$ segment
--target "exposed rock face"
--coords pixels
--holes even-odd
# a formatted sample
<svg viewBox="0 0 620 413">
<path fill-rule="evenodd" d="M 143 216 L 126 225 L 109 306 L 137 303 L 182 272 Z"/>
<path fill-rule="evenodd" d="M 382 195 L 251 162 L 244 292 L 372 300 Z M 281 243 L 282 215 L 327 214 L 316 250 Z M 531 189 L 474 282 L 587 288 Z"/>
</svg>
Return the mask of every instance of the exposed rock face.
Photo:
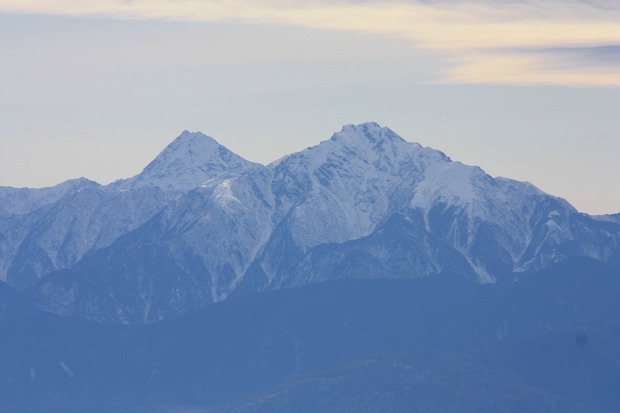
<svg viewBox="0 0 620 413">
<path fill-rule="evenodd" d="M 0 267 L 2 279 L 19 288 L 27 288 L 39 307 L 61 314 L 70 314 L 101 321 L 149 323 L 237 294 L 289 287 L 342 278 L 409 278 L 456 272 L 472 280 L 487 283 L 516 278 L 521 271 L 539 269 L 571 257 L 584 256 L 615 264 L 620 264 L 620 223 L 613 219 L 604 220 L 579 213 L 564 200 L 542 192 L 529 183 L 491 177 L 481 169 L 454 162 L 441 152 L 406 141 L 389 129 L 373 123 L 347 126 L 323 143 L 264 166 L 245 161 L 203 134 L 184 132 L 136 177 L 103 187 L 87 181 L 67 189 L 67 182 L 52 195 L 28 195 L 21 204 L 0 205 Z M 15 189 L 1 188 L 0 199 L 6 199 L 5 192 Z"/>
</svg>

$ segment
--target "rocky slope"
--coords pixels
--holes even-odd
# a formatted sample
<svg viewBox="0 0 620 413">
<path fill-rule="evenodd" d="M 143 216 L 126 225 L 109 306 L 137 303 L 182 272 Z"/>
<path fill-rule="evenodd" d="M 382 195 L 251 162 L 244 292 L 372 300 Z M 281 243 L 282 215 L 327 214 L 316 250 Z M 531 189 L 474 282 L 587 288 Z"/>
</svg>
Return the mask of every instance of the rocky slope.
<svg viewBox="0 0 620 413">
<path fill-rule="evenodd" d="M 620 266 L 620 224 L 613 220 L 598 220 L 578 212 L 564 200 L 544 193 L 528 183 L 488 176 L 482 169 L 455 162 L 439 151 L 408 142 L 389 129 L 371 122 L 359 125 L 348 125 L 328 140 L 266 166 L 253 164 L 235 155 L 203 135 L 185 132 L 138 176 L 103 187 L 95 186 L 71 193 L 35 211 L 20 215 L 13 214 L 1 220 L 3 278 L 16 287 L 25 288 L 39 307 L 64 315 L 75 315 L 104 322 L 147 323 L 180 314 L 198 306 L 226 299 L 230 295 L 284 288 L 343 278 L 412 278 L 446 273 L 457 274 L 476 282 L 491 283 L 518 278 L 523 271 L 540 269 L 567 258 L 583 256 Z"/>
</svg>

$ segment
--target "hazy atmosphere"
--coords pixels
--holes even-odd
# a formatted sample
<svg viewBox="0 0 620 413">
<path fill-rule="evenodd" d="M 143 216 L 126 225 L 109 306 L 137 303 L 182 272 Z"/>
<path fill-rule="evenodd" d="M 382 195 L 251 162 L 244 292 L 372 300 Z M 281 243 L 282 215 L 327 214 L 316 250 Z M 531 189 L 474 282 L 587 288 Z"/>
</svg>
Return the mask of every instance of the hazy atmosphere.
<svg viewBox="0 0 620 413">
<path fill-rule="evenodd" d="M 264 164 L 324 140 L 345 124 L 375 121 L 410 140 L 444 151 L 448 156 L 467 164 L 480 166 L 491 175 L 530 181 L 544 191 L 568 199 L 578 210 L 593 214 L 620 212 L 620 121 L 620 5 L 613 0 L 492 2 L 488 1 L 231 1 L 88 1 L 0 1 L 0 186 L 40 187 L 83 176 L 103 184 L 136 174 L 183 130 L 202 131 L 244 158 Z"/>
<path fill-rule="evenodd" d="M 616 0 L 151 0 L 0 0 L 0 413 L 263 413 L 267 412 L 410 413 L 620 413 L 620 2 Z"/>
</svg>

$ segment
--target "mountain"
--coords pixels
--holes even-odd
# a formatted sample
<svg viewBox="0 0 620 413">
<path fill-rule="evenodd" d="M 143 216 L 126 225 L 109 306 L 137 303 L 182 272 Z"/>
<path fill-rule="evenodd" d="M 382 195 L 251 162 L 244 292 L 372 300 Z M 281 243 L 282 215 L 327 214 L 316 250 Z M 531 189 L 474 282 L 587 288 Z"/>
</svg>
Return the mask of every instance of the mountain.
<svg viewBox="0 0 620 413">
<path fill-rule="evenodd" d="M 82 178 L 44 189 L 0 188 L 0 413 L 216 412 L 221 413 L 298 412 L 574 412 L 613 413 L 620 409 L 620 222 L 617 215 L 589 216 L 528 183 L 490 176 L 481 169 L 453 161 L 442 152 L 406 141 L 389 129 L 373 123 L 346 126 L 324 142 L 264 166 L 245 161 L 203 134 L 184 132 L 137 176 L 104 186 Z"/>
<path fill-rule="evenodd" d="M 243 160 L 205 135 L 185 131 L 158 155 L 141 173 L 130 179 L 115 182 L 105 187 L 84 179 L 69 181 L 52 188 L 34 189 L 0 188 L 0 279 L 22 289 L 33 285 L 42 277 L 55 270 L 71 268 L 90 252 L 107 246 L 118 238 L 143 224 L 188 188 L 196 187 L 208 180 L 227 174 L 241 173 L 254 169 L 257 165 Z"/>
<path fill-rule="evenodd" d="M 566 201 L 543 192 L 528 183 L 492 177 L 479 168 L 457 163 L 439 151 L 406 141 L 391 130 L 374 123 L 346 126 L 326 141 L 263 167 L 243 160 L 204 135 L 184 132 L 135 178 L 70 194 L 35 212 L 19 216 L 12 215 L 2 221 L 4 279 L 24 291 L 36 305 L 48 311 L 100 321 L 150 324 L 232 296 L 348 278 L 415 278 L 450 273 L 483 284 L 517 280 L 524 271 L 538 270 L 570 258 L 588 257 L 620 268 L 620 223 L 579 213 Z"/>
<path fill-rule="evenodd" d="M 540 271 L 522 273 L 518 282 L 487 284 L 471 282 L 457 274 L 405 279 L 340 280 L 235 297 L 159 323 L 126 326 L 93 322 L 41 312 L 28 305 L 20 294 L 0 282 L 0 390 L 0 412 L 23 413 L 122 412 L 239 412 L 452 412 L 617 412 L 620 405 L 620 322 L 620 279 L 615 268 L 592 259 L 580 258 L 553 264 Z"/>
<path fill-rule="evenodd" d="M 205 182 L 226 174 L 242 173 L 262 167 L 260 165 L 249 162 L 237 155 L 218 143 L 214 139 L 199 132 L 193 133 L 184 131 L 151 162 L 147 165 L 141 173 L 129 179 L 115 182 L 110 186 L 116 190 L 134 190 L 141 187 L 159 187 L 163 192 L 170 191 L 181 192 L 193 189 Z"/>
</svg>

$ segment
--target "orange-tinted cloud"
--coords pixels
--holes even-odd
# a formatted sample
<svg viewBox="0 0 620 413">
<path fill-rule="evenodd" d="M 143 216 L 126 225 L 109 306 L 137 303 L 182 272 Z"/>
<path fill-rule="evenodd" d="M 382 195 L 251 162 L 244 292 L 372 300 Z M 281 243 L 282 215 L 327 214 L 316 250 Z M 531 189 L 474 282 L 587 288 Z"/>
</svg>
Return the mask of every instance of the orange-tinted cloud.
<svg viewBox="0 0 620 413">
<path fill-rule="evenodd" d="M 229 21 L 292 25 L 321 29 L 359 31 L 399 37 L 417 47 L 435 50 L 445 55 L 453 65 L 442 75 L 445 82 L 486 83 L 606 85 L 620 86 L 620 71 L 616 65 L 605 63 L 591 64 L 586 55 L 566 66 L 552 54 L 539 53 L 540 49 L 585 48 L 620 44 L 620 5 L 608 0 L 580 1 L 576 0 L 522 1 L 491 2 L 449 1 L 428 3 L 396 1 L 390 2 L 303 1 L 193 0 L 157 0 L 145 2 L 121 0 L 96 0 L 84 1 L 60 0 L 52 2 L 45 0 L 0 0 L 0 12 L 41 13 L 77 16 L 91 15 L 116 18 L 186 20 L 211 22 Z"/>
</svg>

